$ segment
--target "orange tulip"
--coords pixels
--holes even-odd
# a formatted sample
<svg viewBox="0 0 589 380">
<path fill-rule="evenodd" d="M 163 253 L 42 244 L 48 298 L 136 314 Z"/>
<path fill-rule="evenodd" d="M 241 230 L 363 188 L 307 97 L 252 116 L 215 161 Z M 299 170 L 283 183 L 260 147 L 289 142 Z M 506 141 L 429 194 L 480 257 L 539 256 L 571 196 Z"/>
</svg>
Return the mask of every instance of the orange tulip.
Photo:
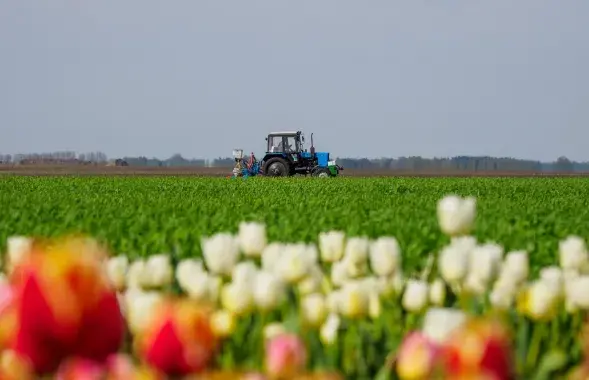
<svg viewBox="0 0 589 380">
<path fill-rule="evenodd" d="M 496 320 L 490 319 L 474 319 L 469 321 L 451 336 L 444 349 L 445 370 L 450 378 L 481 378 L 497 380 L 506 380 L 515 378 L 512 360 L 513 356 L 510 344 L 509 335 L 503 324 Z"/>
<path fill-rule="evenodd" d="M 204 371 L 214 354 L 217 342 L 210 321 L 210 311 L 196 304 L 192 301 L 183 299 L 175 300 L 168 299 L 163 301 L 158 311 L 150 320 L 146 329 L 138 334 L 134 343 L 138 356 L 151 366 L 164 373 L 171 376 L 181 376 Z"/>
<path fill-rule="evenodd" d="M 122 342 L 124 331 L 124 322 L 115 292 L 111 287 L 102 266 L 102 258 L 106 255 L 91 240 L 78 238 L 59 240 L 55 242 L 35 242 L 29 255 L 15 267 L 10 280 L 13 287 L 16 320 L 14 334 L 8 338 L 15 351 L 30 360 L 36 373 L 41 374 L 55 371 L 63 359 L 74 356 L 102 363 L 110 355 L 117 351 Z"/>
</svg>

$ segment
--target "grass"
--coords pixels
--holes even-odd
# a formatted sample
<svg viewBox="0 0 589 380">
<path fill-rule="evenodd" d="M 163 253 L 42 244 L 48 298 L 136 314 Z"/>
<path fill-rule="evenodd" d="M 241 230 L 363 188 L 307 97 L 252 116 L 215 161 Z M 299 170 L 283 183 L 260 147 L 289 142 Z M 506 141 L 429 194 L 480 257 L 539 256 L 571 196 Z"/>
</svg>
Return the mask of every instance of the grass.
<svg viewBox="0 0 589 380">
<path fill-rule="evenodd" d="M 291 241 L 315 241 L 319 232 L 332 229 L 342 230 L 351 235 L 379 236 L 392 235 L 398 239 L 404 252 L 404 265 L 409 269 L 420 269 L 423 256 L 440 248 L 448 240 L 440 233 L 436 219 L 436 202 L 446 194 L 471 195 L 477 197 L 478 213 L 475 235 L 482 241 L 491 240 L 504 244 L 506 250 L 528 249 L 534 267 L 555 262 L 558 240 L 572 233 L 589 239 L 589 179 L 580 178 L 343 178 L 326 180 L 306 179 L 265 179 L 231 180 L 219 178 L 143 177 L 85 177 L 5 177 L 0 180 L 0 241 L 3 247 L 8 236 L 15 234 L 49 236 L 78 232 L 90 234 L 107 242 L 115 252 L 128 254 L 132 257 L 172 251 L 182 256 L 200 255 L 199 237 L 221 231 L 236 231 L 240 220 L 254 220 L 266 222 L 270 240 Z"/>
</svg>

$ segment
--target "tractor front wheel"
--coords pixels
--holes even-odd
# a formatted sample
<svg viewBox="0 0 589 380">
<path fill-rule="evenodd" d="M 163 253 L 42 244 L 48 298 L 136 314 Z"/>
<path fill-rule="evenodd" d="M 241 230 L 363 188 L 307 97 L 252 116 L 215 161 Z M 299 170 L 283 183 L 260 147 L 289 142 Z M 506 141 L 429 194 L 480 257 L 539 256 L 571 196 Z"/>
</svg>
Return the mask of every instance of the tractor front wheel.
<svg viewBox="0 0 589 380">
<path fill-rule="evenodd" d="M 326 178 L 331 177 L 331 173 L 329 169 L 327 168 L 318 168 L 314 170 L 312 175 L 315 177 L 324 178 Z"/>
<path fill-rule="evenodd" d="M 288 176 L 290 171 L 288 164 L 284 159 L 277 157 L 268 160 L 264 167 L 264 176 L 277 177 L 283 176 L 284 177 Z"/>
</svg>

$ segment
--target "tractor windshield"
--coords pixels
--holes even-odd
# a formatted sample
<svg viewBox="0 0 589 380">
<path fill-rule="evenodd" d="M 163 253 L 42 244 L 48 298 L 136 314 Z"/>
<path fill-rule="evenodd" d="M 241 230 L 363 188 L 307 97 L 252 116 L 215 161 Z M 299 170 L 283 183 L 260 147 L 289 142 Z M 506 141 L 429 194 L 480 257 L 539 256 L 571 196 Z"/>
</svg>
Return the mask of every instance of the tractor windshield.
<svg viewBox="0 0 589 380">
<path fill-rule="evenodd" d="M 294 136 L 268 136 L 268 152 L 293 153 L 299 152 L 299 144 L 298 139 Z"/>
</svg>

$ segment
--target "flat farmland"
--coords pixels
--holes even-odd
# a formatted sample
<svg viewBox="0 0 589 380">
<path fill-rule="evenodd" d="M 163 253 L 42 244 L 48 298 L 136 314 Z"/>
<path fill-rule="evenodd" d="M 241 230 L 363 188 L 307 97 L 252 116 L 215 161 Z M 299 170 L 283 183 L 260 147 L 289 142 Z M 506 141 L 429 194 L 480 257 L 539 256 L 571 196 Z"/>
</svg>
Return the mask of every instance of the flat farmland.
<svg viewBox="0 0 589 380">
<path fill-rule="evenodd" d="M 159 167 L 117 167 L 96 165 L 13 165 L 0 164 L 0 175 L 51 176 L 71 175 L 78 176 L 171 176 L 224 177 L 231 175 L 232 167 L 177 167 L 173 168 Z M 589 177 L 589 173 L 568 173 L 552 172 L 548 173 L 513 171 L 479 172 L 460 170 L 441 170 L 437 171 L 427 170 L 398 170 L 376 169 L 345 169 L 341 174 L 346 177 Z"/>
<path fill-rule="evenodd" d="M 476 197 L 478 213 L 474 235 L 481 241 L 495 241 L 504 245 L 506 250 L 524 249 L 529 251 L 534 266 L 556 262 L 558 241 L 571 233 L 589 239 L 589 178 L 340 178 L 321 180 L 308 178 L 231 180 L 224 178 L 153 176 L 138 177 L 95 176 L 85 177 L 47 176 L 6 176 L 0 179 L 0 240 L 3 245 L 9 235 L 54 236 L 69 233 L 87 233 L 107 243 L 113 251 L 135 257 L 171 251 L 180 257 L 201 256 L 200 238 L 219 232 L 236 232 L 241 221 L 257 221 L 266 223 L 270 241 L 295 242 L 299 241 L 316 242 L 320 231 L 341 230 L 349 236 L 396 236 L 403 251 L 404 267 L 415 269 L 420 267 L 428 254 L 439 250 L 449 240 L 440 232 L 436 217 L 436 201 L 448 194 Z"/>
</svg>

